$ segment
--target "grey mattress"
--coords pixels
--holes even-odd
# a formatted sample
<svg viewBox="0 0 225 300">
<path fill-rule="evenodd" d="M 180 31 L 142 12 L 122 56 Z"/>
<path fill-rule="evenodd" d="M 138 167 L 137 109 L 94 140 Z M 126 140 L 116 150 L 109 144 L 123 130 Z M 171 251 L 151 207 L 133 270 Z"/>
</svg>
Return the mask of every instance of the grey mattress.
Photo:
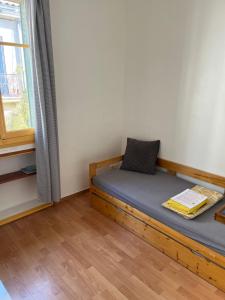
<svg viewBox="0 0 225 300">
<path fill-rule="evenodd" d="M 218 207 L 225 204 L 225 198 L 215 206 L 200 216 L 193 220 L 186 220 L 180 216 L 162 207 L 161 205 L 165 200 L 187 188 L 191 188 L 195 185 L 185 180 L 159 170 L 155 175 L 144 174 L 117 169 L 110 169 L 100 175 L 96 176 L 93 180 L 95 186 L 110 194 L 154 218 L 189 237 L 207 246 L 224 255 L 225 255 L 225 225 L 222 224 L 214 220 L 214 214 Z"/>
</svg>

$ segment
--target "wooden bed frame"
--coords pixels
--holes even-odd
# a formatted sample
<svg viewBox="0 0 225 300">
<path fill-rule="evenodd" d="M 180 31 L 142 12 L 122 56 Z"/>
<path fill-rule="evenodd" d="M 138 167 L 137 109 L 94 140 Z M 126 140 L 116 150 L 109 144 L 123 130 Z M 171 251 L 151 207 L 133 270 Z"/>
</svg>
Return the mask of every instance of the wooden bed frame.
<svg viewBox="0 0 225 300">
<path fill-rule="evenodd" d="M 120 200 L 112 196 L 93 185 L 92 179 L 97 173 L 97 169 L 106 167 L 117 164 L 123 159 L 123 156 L 118 156 L 111 159 L 93 163 L 89 165 L 90 188 L 91 198 L 91 204 L 94 208 L 137 235 L 159 250 L 175 260 L 188 269 L 218 288 L 225 292 L 225 257 L 211 249 L 189 238 L 145 214 Z M 173 175 L 178 173 L 193 177 L 216 185 L 225 188 L 225 177 L 223 177 L 202 171 L 186 166 L 162 159 L 158 159 L 158 166 L 164 168 Z"/>
</svg>

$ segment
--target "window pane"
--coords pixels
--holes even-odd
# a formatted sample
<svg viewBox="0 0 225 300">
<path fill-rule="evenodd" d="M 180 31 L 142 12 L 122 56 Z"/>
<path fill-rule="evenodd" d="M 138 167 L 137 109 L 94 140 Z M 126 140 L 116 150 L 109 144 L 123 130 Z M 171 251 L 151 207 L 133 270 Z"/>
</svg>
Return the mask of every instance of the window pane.
<svg viewBox="0 0 225 300">
<path fill-rule="evenodd" d="M 30 116 L 29 93 L 27 86 L 27 82 L 26 78 L 28 77 L 25 70 L 29 70 L 28 65 L 29 60 L 27 58 L 29 49 L 25 49 L 17 47 L 7 46 L 0 46 L 0 86 L 2 98 L 4 114 L 5 118 L 6 130 L 11 131 L 19 130 L 31 128 Z"/>
<path fill-rule="evenodd" d="M 22 28 L 23 28 L 21 20 L 21 13 L 22 7 L 23 6 L 18 3 L 11 1 L 0 0 L 0 41 L 16 43 L 26 43 L 23 40 Z"/>
</svg>

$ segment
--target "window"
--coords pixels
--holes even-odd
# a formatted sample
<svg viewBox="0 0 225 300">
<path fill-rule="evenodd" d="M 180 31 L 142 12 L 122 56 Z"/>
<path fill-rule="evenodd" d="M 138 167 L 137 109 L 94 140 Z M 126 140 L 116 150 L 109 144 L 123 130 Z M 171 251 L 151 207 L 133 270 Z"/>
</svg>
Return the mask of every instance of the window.
<svg viewBox="0 0 225 300">
<path fill-rule="evenodd" d="M 32 124 L 32 116 L 31 112 L 33 92 L 31 58 L 26 20 L 24 0 L 0 0 L 0 93 L 0 147 L 17 145 L 29 143 L 33 143 L 34 139 L 34 130 Z"/>
</svg>

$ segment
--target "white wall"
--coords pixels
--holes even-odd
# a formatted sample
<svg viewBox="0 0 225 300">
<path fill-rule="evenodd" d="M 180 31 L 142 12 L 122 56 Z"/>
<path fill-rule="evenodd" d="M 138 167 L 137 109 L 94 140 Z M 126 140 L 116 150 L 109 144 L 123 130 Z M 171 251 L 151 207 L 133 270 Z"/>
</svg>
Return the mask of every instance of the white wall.
<svg viewBox="0 0 225 300">
<path fill-rule="evenodd" d="M 221 0 L 128 0 L 127 31 L 126 79 L 124 113 L 125 117 L 124 124 L 125 129 L 124 136 L 131 136 L 146 139 L 160 138 L 162 142 L 161 157 L 175 161 L 219 174 L 225 175 L 225 121 L 224 117 L 225 105 L 225 1 Z"/>
<path fill-rule="evenodd" d="M 109 157 L 121 152 L 122 137 L 130 136 L 146 139 L 160 138 L 162 142 L 161 157 L 169 159 L 223 175 L 225 175 L 225 140 L 224 136 L 225 128 L 224 114 L 225 108 L 225 0 L 79 0 L 50 0 L 51 10 L 58 110 L 62 195 L 64 196 L 80 191 L 88 186 L 88 162 Z M 0 209 L 32 200 L 36 197 L 35 180 L 30 178 L 0 186 Z M 26 158 L 16 158 L 0 162 L 0 174 L 23 166 L 33 161 L 30 156 Z"/>
<path fill-rule="evenodd" d="M 91 161 L 108 157 L 121 152 L 122 129 L 122 110 L 124 87 L 124 53 L 125 4 L 125 0 L 69 0 L 65 1 L 59 0 L 51 0 L 51 9 L 53 40 L 53 47 L 55 59 L 55 68 L 58 109 L 60 153 L 62 196 L 72 194 L 88 187 L 88 165 Z M 35 178 L 31 178 L 0 185 L 0 211 L 32 200 L 37 198 Z M 0 161 L 0 174 L 10 172 L 33 163 L 33 159 L 30 155 L 25 157 L 12 158 Z"/>
<path fill-rule="evenodd" d="M 88 187 L 88 163 L 94 160 L 105 158 L 121 152 L 122 129 L 122 110 L 124 91 L 124 61 L 125 37 L 124 33 L 125 15 L 125 0 L 120 0 L 51 0 L 51 12 L 56 81 L 56 86 L 58 110 L 59 132 L 62 191 L 63 197 Z"/>
</svg>

